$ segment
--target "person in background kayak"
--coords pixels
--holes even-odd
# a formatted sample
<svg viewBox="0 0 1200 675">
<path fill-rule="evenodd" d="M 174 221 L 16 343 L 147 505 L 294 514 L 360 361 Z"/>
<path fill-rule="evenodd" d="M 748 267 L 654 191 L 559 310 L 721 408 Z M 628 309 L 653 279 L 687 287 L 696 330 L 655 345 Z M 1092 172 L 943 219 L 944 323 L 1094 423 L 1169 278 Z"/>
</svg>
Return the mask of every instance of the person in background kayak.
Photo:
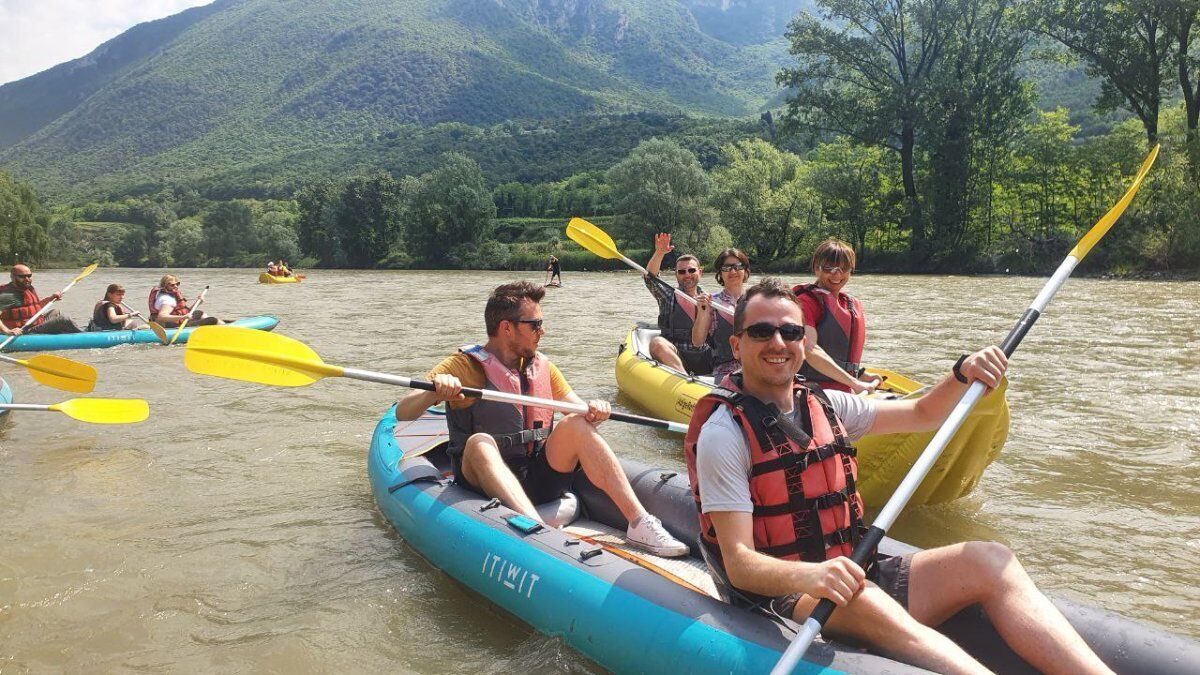
<svg viewBox="0 0 1200 675">
<path fill-rule="evenodd" d="M 462 386 L 491 389 L 583 404 L 561 373 L 537 348 L 545 332 L 540 304 L 546 290 L 523 280 L 497 287 L 488 299 L 484 315 L 488 339 L 484 345 L 465 346 L 428 373 L 436 388 L 435 392 L 413 391 L 398 402 L 395 413 L 398 420 L 415 420 L 431 405 L 448 401 L 447 421 L 455 482 L 486 496 L 498 498 L 506 506 L 540 522 L 535 505 L 559 498 L 571 485 L 578 470 L 612 499 L 629 523 L 627 541 L 661 556 L 686 556 L 688 547 L 671 536 L 656 517 L 648 513 L 635 495 L 615 455 L 596 428 L 611 412 L 607 401 L 587 401 L 588 413 L 567 415 L 555 424 L 553 410 L 478 399 L 467 399 L 461 394 Z"/>
<path fill-rule="evenodd" d="M 711 373 L 713 367 L 711 350 L 707 344 L 698 349 L 693 349 L 691 340 L 697 305 L 680 298 L 673 287 L 659 278 L 662 263 L 666 255 L 674 250 L 669 233 L 659 233 L 654 237 L 655 250 L 646 267 L 645 284 L 659 305 L 658 325 L 661 335 L 654 337 L 649 346 L 650 356 L 667 367 L 696 375 L 706 375 Z M 703 270 L 697 257 L 689 253 L 676 258 L 674 272 L 679 291 L 691 298 L 698 298 L 702 292 L 699 285 Z"/>
<path fill-rule="evenodd" d="M 281 276 L 281 274 L 278 265 L 273 261 L 269 261 L 267 265 L 267 274 L 274 276 Z"/>
<path fill-rule="evenodd" d="M 186 320 L 190 326 L 215 325 L 225 323 L 218 318 L 208 315 L 201 310 L 191 311 L 186 299 L 180 292 L 181 282 L 177 276 L 167 274 L 162 277 L 158 286 L 151 289 L 148 299 L 148 303 L 153 320 L 166 328 L 176 328 Z"/>
<path fill-rule="evenodd" d="M 704 544 L 719 562 L 730 583 L 747 597 L 797 621 L 804 621 L 819 599 L 828 598 L 838 606 L 824 631 L 864 643 L 880 653 L 941 673 L 989 672 L 951 640 L 932 628 L 968 606 L 979 605 L 1011 648 L 1038 670 L 1053 673 L 1111 673 L 1049 600 L 1036 587 L 1008 547 L 995 543 L 969 542 L 878 560 L 865 571 L 847 557 L 863 534 L 863 503 L 856 489 L 857 468 L 850 442 L 865 435 L 934 430 L 944 421 L 973 379 L 992 387 L 999 385 L 1008 362 L 999 347 L 988 347 L 958 361 L 950 374 L 919 399 L 880 401 L 822 389 L 796 377 L 805 359 L 804 317 L 796 296 L 778 280 L 767 278 L 747 291 L 735 310 L 733 349 L 743 369 L 726 381 L 730 389 L 717 389 L 698 401 L 683 445 Z"/>
<path fill-rule="evenodd" d="M 739 365 L 733 355 L 729 339 L 732 335 L 732 323 L 711 308 L 714 300 L 728 307 L 735 307 L 743 293 L 750 274 L 750 262 L 748 256 L 738 248 L 728 248 L 718 255 L 714 264 L 716 281 L 723 289 L 715 295 L 701 293 L 697 298 L 698 311 L 691 331 L 691 346 L 698 351 L 706 345 L 711 349 L 713 366 L 712 375 L 715 383 L 720 384 L 724 378 L 738 369 Z"/>
<path fill-rule="evenodd" d="M 855 252 L 849 244 L 836 238 L 830 238 L 817 245 L 812 258 L 812 268 L 816 282 L 794 287 L 793 291 L 799 299 L 805 318 L 807 346 L 811 352 L 813 345 L 819 345 L 828 357 L 805 364 L 800 374 L 824 388 L 857 393 L 866 390 L 873 390 L 880 380 L 874 376 L 863 377 L 862 356 L 866 335 L 866 320 L 861 301 L 843 291 L 853 272 L 856 262 Z"/>
<path fill-rule="evenodd" d="M 92 318 L 87 327 L 87 331 L 101 331 L 130 330 L 135 327 L 135 317 L 142 317 L 141 313 L 134 311 L 126 312 L 122 305 L 125 294 L 125 288 L 119 284 L 110 284 L 107 288 L 104 298 L 95 304 Z"/>
<path fill-rule="evenodd" d="M 29 334 L 57 334 L 82 332 L 78 326 L 68 317 L 56 309 L 52 309 L 41 316 L 28 327 L 23 329 L 23 325 L 49 302 L 61 299 L 61 293 L 56 292 L 45 298 L 39 297 L 33 284 L 33 272 L 28 265 L 17 263 L 10 269 L 10 283 L 0 286 L 0 333 L 6 336 Z"/>
</svg>

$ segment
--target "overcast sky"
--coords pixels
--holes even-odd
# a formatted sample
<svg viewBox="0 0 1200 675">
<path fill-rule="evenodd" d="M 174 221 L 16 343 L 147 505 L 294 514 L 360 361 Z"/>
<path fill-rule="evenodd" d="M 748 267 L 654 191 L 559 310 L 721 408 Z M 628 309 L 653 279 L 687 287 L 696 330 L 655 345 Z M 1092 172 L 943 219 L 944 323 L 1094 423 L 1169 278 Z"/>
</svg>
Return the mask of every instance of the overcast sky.
<svg viewBox="0 0 1200 675">
<path fill-rule="evenodd" d="M 67 61 L 83 56 L 104 42 L 139 23 L 172 15 L 190 7 L 208 4 L 213 0 L 0 0 L 0 84 L 26 77 Z"/>
</svg>

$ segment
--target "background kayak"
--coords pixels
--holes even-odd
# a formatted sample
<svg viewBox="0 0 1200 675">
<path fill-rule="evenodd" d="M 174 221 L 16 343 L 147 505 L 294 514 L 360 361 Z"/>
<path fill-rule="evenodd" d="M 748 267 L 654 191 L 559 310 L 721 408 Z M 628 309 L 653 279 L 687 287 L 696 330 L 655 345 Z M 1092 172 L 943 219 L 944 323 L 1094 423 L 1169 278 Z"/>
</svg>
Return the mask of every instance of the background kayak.
<svg viewBox="0 0 1200 675">
<path fill-rule="evenodd" d="M 0 378 L 0 403 L 11 403 L 13 400 L 13 394 L 11 389 L 7 382 L 2 378 Z M 8 410 L 0 410 L 0 418 L 7 414 Z"/>
<path fill-rule="evenodd" d="M 122 331 L 93 331 L 70 334 L 20 336 L 7 346 L 6 351 L 51 351 L 58 350 L 104 348 L 125 344 L 162 344 L 150 329 Z M 272 330 L 280 323 L 276 317 L 263 315 L 236 320 L 232 325 L 261 330 Z M 190 326 L 185 328 L 176 343 L 185 343 L 195 328 Z M 174 337 L 177 329 L 167 329 L 166 333 L 169 339 Z"/>
<path fill-rule="evenodd" d="M 280 284 L 299 283 L 302 279 L 297 276 L 286 277 L 280 276 L 275 276 L 264 272 L 259 275 L 258 282 L 264 284 Z"/>
</svg>

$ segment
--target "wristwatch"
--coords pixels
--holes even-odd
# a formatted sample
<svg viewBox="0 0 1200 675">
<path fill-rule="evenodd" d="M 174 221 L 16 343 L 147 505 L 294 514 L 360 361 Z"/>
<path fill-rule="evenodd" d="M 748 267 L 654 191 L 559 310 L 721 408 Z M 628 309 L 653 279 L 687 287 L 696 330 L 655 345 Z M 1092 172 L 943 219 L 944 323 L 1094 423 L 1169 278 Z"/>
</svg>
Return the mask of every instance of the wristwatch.
<svg viewBox="0 0 1200 675">
<path fill-rule="evenodd" d="M 964 384 L 969 384 L 970 381 L 962 374 L 961 369 L 962 366 L 969 355 L 967 354 L 963 354 L 954 365 L 952 370 L 955 379 Z"/>
</svg>

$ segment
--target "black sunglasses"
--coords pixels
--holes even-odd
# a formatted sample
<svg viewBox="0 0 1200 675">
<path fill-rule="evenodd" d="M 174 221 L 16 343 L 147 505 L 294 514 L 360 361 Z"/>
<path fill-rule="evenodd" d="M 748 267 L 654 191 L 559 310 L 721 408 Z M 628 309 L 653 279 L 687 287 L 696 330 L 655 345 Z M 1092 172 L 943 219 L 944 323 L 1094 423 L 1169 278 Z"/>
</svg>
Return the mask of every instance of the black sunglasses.
<svg viewBox="0 0 1200 675">
<path fill-rule="evenodd" d="M 12 275 L 16 278 L 21 278 L 28 279 L 32 278 L 33 274 L 31 273 L 29 274 L 20 274 Z"/>
<path fill-rule="evenodd" d="M 544 321 L 543 319 L 518 319 L 514 322 L 529 325 L 534 332 L 538 331 L 542 329 Z"/>
<path fill-rule="evenodd" d="M 697 272 L 697 268 L 693 267 L 682 269 L 676 269 L 676 274 L 693 274 Z"/>
<path fill-rule="evenodd" d="M 795 342 L 803 339 L 805 334 L 804 326 L 793 323 L 785 323 L 779 326 L 766 322 L 759 322 L 746 327 L 741 331 L 754 340 L 763 341 L 771 339 L 777 331 L 785 342 Z"/>
<path fill-rule="evenodd" d="M 725 264 L 720 267 L 720 270 L 724 272 L 735 271 L 740 271 L 748 269 L 748 265 L 739 262 L 737 263 L 733 263 Z"/>
</svg>

